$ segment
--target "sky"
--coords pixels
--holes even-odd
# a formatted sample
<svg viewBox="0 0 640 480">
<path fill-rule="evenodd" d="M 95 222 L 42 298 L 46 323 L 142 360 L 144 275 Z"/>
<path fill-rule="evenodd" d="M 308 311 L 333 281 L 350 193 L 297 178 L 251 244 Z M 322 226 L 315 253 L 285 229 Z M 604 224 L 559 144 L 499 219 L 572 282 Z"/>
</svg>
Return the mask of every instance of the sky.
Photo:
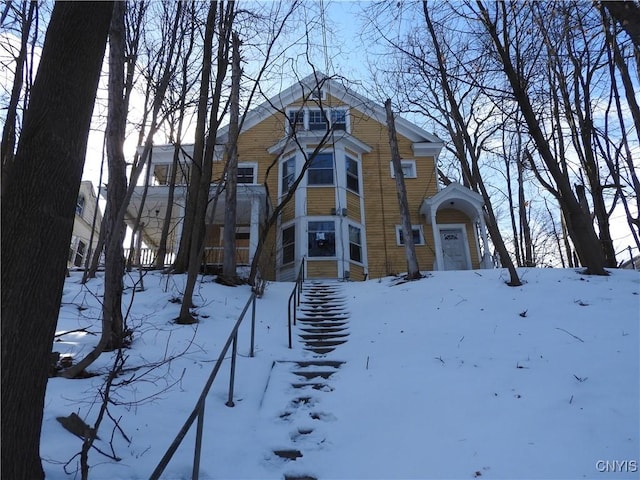
<svg viewBox="0 0 640 480">
<path fill-rule="evenodd" d="M 609 277 L 584 276 L 574 269 L 518 269 L 524 286 L 506 287 L 507 271 L 497 270 L 430 272 L 420 281 L 405 283 L 398 276 L 360 282 L 327 282 L 336 311 L 346 319 L 346 342 L 320 358 L 306 349 L 301 335 L 308 324 L 300 320 L 293 329 L 293 349 L 287 345 L 287 302 L 293 283 L 270 283 L 256 305 L 255 356 L 249 358 L 249 321 L 240 326 L 233 407 L 227 407 L 230 361 L 228 354 L 206 400 L 200 479 L 280 479 L 306 476 L 321 479 L 456 479 L 485 478 L 518 479 L 637 479 L 640 447 L 640 360 L 639 356 L 640 272 L 614 270 Z M 93 449 L 89 455 L 90 479 L 147 479 L 194 407 L 232 326 L 251 295 L 249 286 L 225 287 L 205 276 L 196 286 L 198 325 L 174 325 L 185 277 L 146 273 L 143 292 L 133 288 L 138 272 L 126 278 L 125 304 L 134 299 L 127 322 L 134 331 L 120 384 L 112 390 L 113 403 L 98 432 L 97 448 L 121 458 L 114 462 Z M 79 478 L 77 471 L 81 440 L 64 429 L 56 418 L 76 413 L 91 426 L 98 416 L 100 390 L 114 354 L 105 352 L 89 370 L 99 375 L 77 381 L 51 377 L 46 394 L 41 452 L 47 479 Z M 54 350 L 78 360 L 98 341 L 102 276 L 80 286 L 81 272 L 72 272 L 65 285 Z M 191 478 L 195 429 L 191 429 L 161 478 L 172 479 Z M 297 318 L 310 318 L 312 290 L 319 285 L 307 281 Z M 278 456 L 275 451 L 296 451 L 303 455 L 293 460 Z M 320 388 L 294 386 L 310 378 L 321 381 Z M 304 362 L 318 361 L 338 362 L 320 368 Z M 314 377 L 321 370 L 327 378 Z"/>
</svg>

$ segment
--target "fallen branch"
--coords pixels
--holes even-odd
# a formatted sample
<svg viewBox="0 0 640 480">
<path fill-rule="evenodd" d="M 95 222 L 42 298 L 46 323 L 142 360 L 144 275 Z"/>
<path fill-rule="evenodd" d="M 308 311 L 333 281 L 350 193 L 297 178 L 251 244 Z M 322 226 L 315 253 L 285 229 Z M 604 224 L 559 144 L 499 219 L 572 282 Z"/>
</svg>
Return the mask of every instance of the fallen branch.
<svg viewBox="0 0 640 480">
<path fill-rule="evenodd" d="M 583 343 L 584 343 L 584 340 L 577 336 L 562 328 L 556 327 L 556 329 L 564 332 Z"/>
</svg>

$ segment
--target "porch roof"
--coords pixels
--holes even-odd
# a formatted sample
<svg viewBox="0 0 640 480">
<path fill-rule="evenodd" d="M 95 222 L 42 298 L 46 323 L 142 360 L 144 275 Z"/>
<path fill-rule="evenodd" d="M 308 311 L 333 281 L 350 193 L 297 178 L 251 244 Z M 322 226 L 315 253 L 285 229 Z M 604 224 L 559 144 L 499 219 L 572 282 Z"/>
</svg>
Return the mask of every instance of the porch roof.
<svg viewBox="0 0 640 480">
<path fill-rule="evenodd" d="M 432 223 L 432 213 L 435 219 L 435 213 L 442 207 L 455 209 L 464 212 L 469 218 L 474 219 L 482 213 L 482 207 L 484 203 L 482 196 L 457 182 L 453 182 L 433 196 L 424 200 L 420 209 L 420 213 L 425 215 L 427 222 Z"/>
<path fill-rule="evenodd" d="M 144 225 L 142 231 L 144 243 L 153 248 L 159 244 L 164 217 L 167 209 L 168 201 L 169 186 L 164 185 L 148 186 L 145 202 L 142 208 L 141 221 Z M 267 196 L 265 185 L 249 184 L 237 184 L 237 224 L 250 225 L 252 220 L 252 211 L 255 207 L 260 222 L 265 221 Z M 171 216 L 170 232 L 180 231 L 178 227 L 183 220 L 186 197 L 186 186 L 176 186 L 174 192 L 174 203 Z M 128 226 L 133 227 L 140 209 L 144 192 L 144 186 L 135 187 L 133 195 L 127 209 L 125 220 Z M 207 224 L 223 224 L 226 207 L 224 190 L 222 190 L 217 201 L 215 211 L 213 211 L 213 201 L 209 202 L 206 218 Z M 210 198 L 215 194 L 218 184 L 210 184 Z"/>
</svg>

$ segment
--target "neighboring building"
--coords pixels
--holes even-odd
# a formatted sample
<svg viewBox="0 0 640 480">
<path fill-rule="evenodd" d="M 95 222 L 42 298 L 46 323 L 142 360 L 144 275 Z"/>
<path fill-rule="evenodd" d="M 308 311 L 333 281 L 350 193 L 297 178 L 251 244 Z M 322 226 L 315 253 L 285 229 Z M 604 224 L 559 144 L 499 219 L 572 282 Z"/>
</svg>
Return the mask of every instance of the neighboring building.
<svg viewBox="0 0 640 480">
<path fill-rule="evenodd" d="M 268 249 L 261 261 L 261 274 L 266 279 L 293 280 L 303 259 L 307 260 L 307 277 L 364 279 L 407 271 L 396 188 L 391 161 L 385 109 L 336 81 L 319 75 L 319 82 L 310 76 L 282 92 L 248 114 L 239 139 L 237 241 L 239 265 L 248 264 L 253 256 L 261 223 L 285 195 L 304 165 L 303 151 L 310 154 L 328 129 L 332 132 L 320 153 L 309 167 L 292 200 L 283 210 L 269 238 Z M 440 139 L 402 118 L 395 119 L 419 265 L 422 270 L 445 270 L 491 268 L 481 196 L 456 183 L 440 190 L 437 179 L 436 160 L 444 144 Z M 148 189 L 143 214 L 143 241 L 151 248 L 157 247 L 165 211 L 174 146 L 166 145 L 153 148 L 152 168 L 155 184 Z M 221 264 L 222 234 L 225 207 L 223 193 L 218 200 L 216 210 L 207 215 L 206 255 L 208 264 Z M 184 179 L 188 177 L 188 162 L 180 165 L 173 212 L 169 248 L 177 249 L 185 201 Z M 226 128 L 219 131 L 213 180 L 220 178 L 224 164 L 222 156 L 228 132 Z M 128 218 L 136 218 L 144 187 L 138 188 L 129 206 Z M 193 145 L 182 148 L 191 157 Z"/>
<path fill-rule="evenodd" d="M 98 242 L 99 233 L 102 219 L 102 215 L 96 203 L 96 196 L 91 181 L 82 181 L 78 193 L 71 245 L 67 264 L 69 268 L 84 267 L 86 258 L 94 251 Z M 95 221 L 95 228 L 93 228 L 95 214 L 97 214 Z"/>
</svg>

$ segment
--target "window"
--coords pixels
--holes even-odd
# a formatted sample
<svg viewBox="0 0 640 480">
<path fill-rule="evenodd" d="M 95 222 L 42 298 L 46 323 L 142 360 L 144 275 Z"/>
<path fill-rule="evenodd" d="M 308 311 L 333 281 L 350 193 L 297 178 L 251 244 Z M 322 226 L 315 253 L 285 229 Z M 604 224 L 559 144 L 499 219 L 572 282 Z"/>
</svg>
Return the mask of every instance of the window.
<svg viewBox="0 0 640 480">
<path fill-rule="evenodd" d="M 85 198 L 83 194 L 80 194 L 77 199 L 76 210 L 76 214 L 81 217 L 82 217 L 84 211 L 85 205 Z"/>
<path fill-rule="evenodd" d="M 425 245 L 424 238 L 422 232 L 422 228 L 419 226 L 412 226 L 412 230 L 414 245 Z M 398 245 L 404 245 L 404 240 L 403 235 L 402 226 L 398 225 L 396 227 L 396 237 Z"/>
<path fill-rule="evenodd" d="M 308 185 L 333 185 L 334 181 L 333 172 L 334 172 L 333 159 L 333 153 L 319 153 L 312 160 L 308 167 Z"/>
<path fill-rule="evenodd" d="M 356 193 L 359 193 L 359 186 L 358 165 L 357 161 L 346 156 L 346 185 L 348 189 Z"/>
<path fill-rule="evenodd" d="M 85 254 L 86 249 L 86 245 L 83 241 L 79 240 L 77 246 L 74 260 L 73 264 L 77 267 L 81 267 L 82 265 Z"/>
<path fill-rule="evenodd" d="M 346 130 L 346 110 L 341 110 L 336 109 L 331 111 L 331 122 L 333 130 Z"/>
<path fill-rule="evenodd" d="M 237 175 L 237 183 L 250 184 L 256 183 L 255 172 L 255 166 L 253 165 L 239 164 L 237 170 L 238 174 Z"/>
<path fill-rule="evenodd" d="M 326 131 L 328 126 L 327 118 L 325 116 L 324 112 L 320 110 L 309 110 L 309 130 L 319 130 Z"/>
<path fill-rule="evenodd" d="M 289 111 L 288 116 L 289 128 L 295 131 L 302 130 L 304 129 L 304 110 L 299 110 L 295 111 Z"/>
<path fill-rule="evenodd" d="M 283 265 L 289 263 L 293 262 L 295 259 L 295 225 L 282 229 L 282 261 Z"/>
<path fill-rule="evenodd" d="M 359 228 L 349 225 L 349 239 L 350 257 L 351 261 L 362 262 L 362 252 L 361 231 Z"/>
<path fill-rule="evenodd" d="M 335 256 L 335 221 L 310 221 L 308 224 L 308 257 L 331 257 Z"/>
<path fill-rule="evenodd" d="M 318 86 L 311 91 L 309 98 L 315 100 L 321 100 L 325 99 L 325 94 L 324 90 L 320 87 Z"/>
<path fill-rule="evenodd" d="M 416 167 L 415 160 L 401 160 L 401 165 L 404 177 L 405 178 L 417 178 Z M 394 168 L 393 166 L 393 162 L 390 163 L 391 178 L 395 178 Z"/>
<path fill-rule="evenodd" d="M 289 191 L 295 180 L 295 156 L 286 160 L 282 164 L 282 194 L 286 194 Z"/>
</svg>

